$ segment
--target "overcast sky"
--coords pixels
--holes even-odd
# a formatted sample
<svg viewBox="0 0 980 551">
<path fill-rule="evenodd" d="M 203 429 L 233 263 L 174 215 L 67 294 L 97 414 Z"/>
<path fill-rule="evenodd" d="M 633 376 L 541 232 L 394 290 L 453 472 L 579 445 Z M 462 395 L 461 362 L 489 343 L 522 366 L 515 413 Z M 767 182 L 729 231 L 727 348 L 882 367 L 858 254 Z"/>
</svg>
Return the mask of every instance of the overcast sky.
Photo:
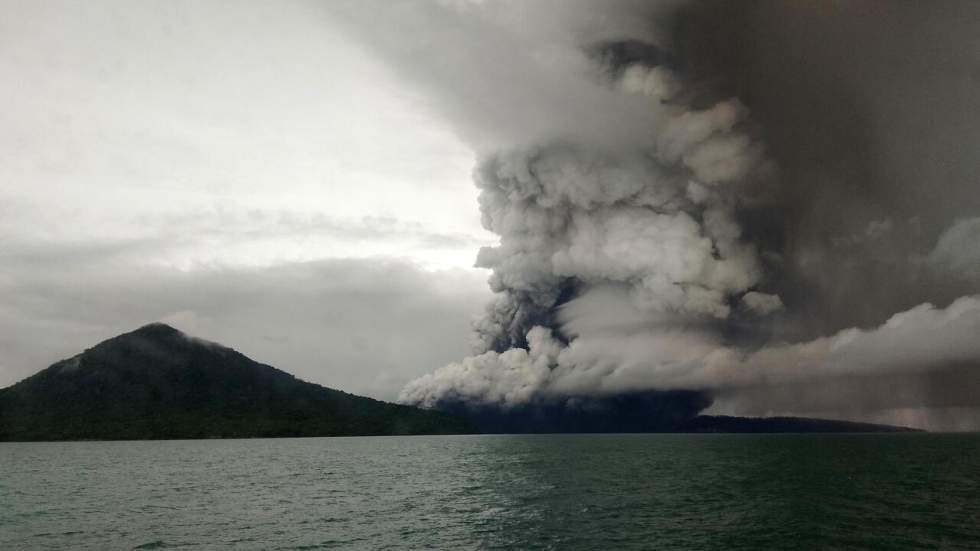
<svg viewBox="0 0 980 551">
<path fill-rule="evenodd" d="M 429 113 L 416 93 L 337 30 L 317 2 L 104 1 L 0 2 L 0 280 L 0 388 L 103 339 L 155 320 L 224 344 L 311 381 L 384 398 L 393 398 L 406 381 L 469 352 L 470 323 L 489 296 L 485 272 L 472 267 L 477 249 L 494 238 L 481 228 L 472 178 L 473 154 L 439 118 Z"/>
<path fill-rule="evenodd" d="M 366 0 L 0 2 L 0 388 L 111 336 L 160 320 L 315 382 L 380 398 L 435 406 L 453 398 L 493 404 L 652 390 L 710 390 L 717 413 L 806 415 L 962 429 L 980 427 L 977 329 L 980 325 L 980 194 L 976 194 L 980 116 L 977 104 L 978 2 L 852 2 L 629 0 Z"/>
</svg>

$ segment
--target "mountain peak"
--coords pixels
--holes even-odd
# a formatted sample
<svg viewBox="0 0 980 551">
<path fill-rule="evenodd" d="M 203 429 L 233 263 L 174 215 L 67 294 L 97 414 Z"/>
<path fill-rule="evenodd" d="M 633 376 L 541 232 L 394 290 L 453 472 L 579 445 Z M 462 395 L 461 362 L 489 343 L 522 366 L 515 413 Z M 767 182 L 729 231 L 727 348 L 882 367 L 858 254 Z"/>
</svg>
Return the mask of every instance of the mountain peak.
<svg viewBox="0 0 980 551">
<path fill-rule="evenodd" d="M 474 428 L 465 419 L 448 414 L 388 403 L 349 394 L 296 379 L 293 375 L 254 361 L 229 348 L 185 334 L 165 323 L 152 323 L 100 343 L 82 353 L 56 364 L 0 392 L 0 440 L 126 439 L 417 434 L 473 432 Z"/>
<path fill-rule="evenodd" d="M 84 351 L 81 357 L 97 361 L 102 364 L 123 361 L 130 365 L 158 365 L 162 363 L 171 364 L 176 361 L 181 362 L 183 357 L 200 352 L 205 348 L 213 350 L 231 350 L 212 343 L 192 337 L 162 322 L 155 322 L 105 340 Z"/>
<path fill-rule="evenodd" d="M 163 322 L 153 322 L 142 326 L 135 330 L 118 336 L 117 338 L 129 335 L 153 337 L 154 336 L 172 337 L 179 336 L 186 336 L 184 333 L 173 327 Z"/>
<path fill-rule="evenodd" d="M 211 341 L 192 336 L 162 322 L 156 322 L 147 324 L 129 332 L 121 334 L 103 341 L 85 351 L 85 355 L 95 351 L 113 351 L 128 350 L 133 354 L 160 353 L 171 356 L 175 356 L 179 353 L 229 354 L 238 353 L 232 349 Z"/>
</svg>

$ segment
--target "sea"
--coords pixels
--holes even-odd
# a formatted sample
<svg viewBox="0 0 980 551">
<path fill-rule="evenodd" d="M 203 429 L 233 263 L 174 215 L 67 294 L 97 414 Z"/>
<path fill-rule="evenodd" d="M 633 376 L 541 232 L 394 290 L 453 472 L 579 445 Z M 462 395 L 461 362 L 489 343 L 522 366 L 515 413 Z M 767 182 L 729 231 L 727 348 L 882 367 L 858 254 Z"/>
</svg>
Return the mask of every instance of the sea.
<svg viewBox="0 0 980 551">
<path fill-rule="evenodd" d="M 0 549 L 282 549 L 525 549 L 586 550 L 655 549 L 675 550 L 744 549 L 980 549 L 980 434 L 689 434 L 499 435 L 0 444 Z"/>
</svg>

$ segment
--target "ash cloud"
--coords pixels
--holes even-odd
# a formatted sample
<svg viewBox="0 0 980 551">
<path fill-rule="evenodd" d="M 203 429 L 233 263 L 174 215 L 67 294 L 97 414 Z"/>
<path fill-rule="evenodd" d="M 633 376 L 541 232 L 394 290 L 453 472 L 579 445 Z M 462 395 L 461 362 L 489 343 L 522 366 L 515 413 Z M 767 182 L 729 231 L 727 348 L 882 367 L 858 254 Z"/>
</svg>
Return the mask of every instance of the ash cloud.
<svg viewBox="0 0 980 551">
<path fill-rule="evenodd" d="M 475 324 L 475 354 L 408 383 L 400 399 L 429 407 L 497 408 L 514 412 L 538 403 L 544 408 L 649 392 L 689 392 L 694 412 L 714 399 L 712 410 L 748 414 L 814 414 L 859 420 L 911 419 L 919 426 L 942 427 L 931 420 L 979 407 L 980 399 L 954 389 L 977 387 L 980 352 L 971 341 L 980 311 L 975 254 L 969 240 L 980 198 L 974 191 L 980 118 L 973 93 L 980 64 L 974 30 L 980 7 L 967 1 L 943 6 L 874 2 L 840 4 L 785 2 L 472 2 L 349 4 L 333 8 L 362 42 L 412 82 L 481 158 L 474 172 L 485 227 L 499 236 L 499 244 L 480 250 L 476 265 L 492 270 L 489 284 L 496 297 Z"/>
</svg>

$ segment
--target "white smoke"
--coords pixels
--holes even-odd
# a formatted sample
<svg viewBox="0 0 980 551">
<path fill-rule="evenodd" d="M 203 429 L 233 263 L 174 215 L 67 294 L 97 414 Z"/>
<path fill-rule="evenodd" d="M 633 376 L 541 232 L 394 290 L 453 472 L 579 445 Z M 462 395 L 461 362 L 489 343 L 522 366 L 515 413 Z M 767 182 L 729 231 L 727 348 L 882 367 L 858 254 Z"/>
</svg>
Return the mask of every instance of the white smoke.
<svg viewBox="0 0 980 551">
<path fill-rule="evenodd" d="M 650 59 L 619 59 L 611 49 L 627 40 L 655 40 L 650 35 L 636 36 L 592 31 L 598 45 L 567 42 L 561 59 L 584 58 L 592 48 L 591 68 L 575 75 L 578 87 L 595 91 L 602 104 L 582 102 L 573 89 L 552 98 L 532 98 L 567 107 L 556 118 L 573 121 L 584 115 L 575 107 L 603 108 L 616 113 L 624 106 L 636 112 L 625 133 L 602 121 L 603 136 L 592 130 L 554 133 L 535 147 L 516 143 L 485 155 L 475 175 L 484 226 L 500 236 L 500 245 L 481 249 L 476 265 L 493 270 L 489 285 L 499 295 L 476 325 L 479 354 L 409 384 L 400 399 L 432 406 L 444 399 L 506 404 L 529 400 L 544 389 L 581 386 L 560 380 L 582 375 L 557 361 L 560 356 L 573 357 L 582 348 L 574 334 L 566 344 L 552 333 L 554 310 L 567 292 L 589 298 L 591 291 L 616 287 L 640 316 L 672 323 L 728 319 L 734 310 L 764 316 L 782 309 L 780 297 L 761 291 L 765 271 L 755 246 L 743 240 L 735 215 L 736 208 L 759 202 L 775 173 L 762 145 L 743 129 L 748 113 L 737 100 L 727 99 L 699 109 L 675 99 L 685 93 L 684 77 Z M 518 66 L 536 53 L 531 50 L 504 64 Z M 600 373 L 591 387 L 605 384 Z M 533 129 L 519 136 L 543 136 Z M 484 6 L 473 17 L 487 17 Z M 575 388 L 588 394 L 599 388 Z M 546 96 L 555 91 L 544 86 Z"/>
<path fill-rule="evenodd" d="M 965 279 L 976 279 L 980 274 L 980 217 L 957 220 L 941 234 L 934 248 L 928 256 L 927 261 L 937 268 L 945 270 Z"/>
<path fill-rule="evenodd" d="M 777 208 L 779 174 L 753 129 L 747 108 L 736 98 L 706 98 L 702 86 L 671 64 L 669 19 L 680 2 L 553 0 L 341 3 L 333 7 L 362 41 L 422 88 L 433 109 L 441 112 L 481 158 L 475 174 L 484 226 L 501 237 L 498 246 L 481 249 L 476 265 L 492 270 L 489 284 L 497 296 L 475 324 L 476 354 L 410 382 L 401 393 L 400 401 L 432 407 L 449 401 L 510 407 L 548 396 L 608 395 L 639 390 L 693 389 L 710 391 L 723 411 L 758 414 L 822 412 L 867 419 L 874 411 L 971 406 L 974 402 L 920 392 L 920 373 L 948 370 L 948 380 L 980 381 L 961 365 L 980 358 L 980 349 L 971 337 L 980 327 L 980 297 L 964 297 L 942 310 L 927 304 L 899 313 L 875 329 L 848 329 L 813 340 L 761 343 L 767 327 L 779 324 L 785 305 L 768 274 L 782 259 L 756 242 L 740 221 L 752 209 Z M 966 221 L 944 237 L 928 260 L 934 265 L 955 265 L 961 272 L 975 272 L 971 255 L 965 265 L 959 258 L 976 226 Z"/>
<path fill-rule="evenodd" d="M 472 402 L 510 405 L 541 395 L 608 395 L 639 390 L 699 389 L 713 391 L 720 397 L 717 410 L 741 414 L 832 413 L 851 412 L 858 416 L 874 411 L 922 407 L 972 407 L 978 385 L 975 364 L 980 355 L 980 296 L 963 297 L 942 309 L 927 303 L 894 315 L 881 326 L 868 330 L 853 328 L 807 342 L 774 344 L 752 352 L 724 345 L 712 332 L 670 324 L 665 327 L 635 308 L 621 289 L 600 289 L 566 305 L 564 328 L 575 336 L 568 346 L 562 346 L 546 328 L 536 327 L 528 334 L 529 350 L 517 349 L 500 354 L 491 351 L 442 368 L 409 384 L 401 393 L 404 401 L 433 406 L 448 398 Z M 948 382 L 932 389 L 921 376 L 945 371 Z M 959 382 L 960 392 L 950 391 L 948 381 Z"/>
</svg>

